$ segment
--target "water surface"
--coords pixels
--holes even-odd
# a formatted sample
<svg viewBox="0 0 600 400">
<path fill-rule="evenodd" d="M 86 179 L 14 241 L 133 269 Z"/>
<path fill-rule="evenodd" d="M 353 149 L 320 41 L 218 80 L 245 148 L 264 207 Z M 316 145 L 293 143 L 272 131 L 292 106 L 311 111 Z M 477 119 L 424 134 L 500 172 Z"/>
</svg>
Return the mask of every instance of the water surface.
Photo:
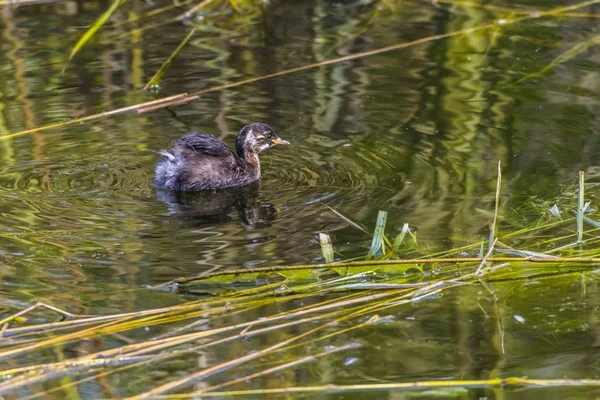
<svg viewBox="0 0 600 400">
<path fill-rule="evenodd" d="M 561 54 L 598 34 L 598 5 L 580 10 L 597 16 L 539 18 L 286 75 L 203 95 L 196 101 L 164 110 L 120 115 L 0 140 L 0 296 L 6 316 L 41 300 L 77 313 L 125 312 L 177 303 L 186 299 L 175 294 L 150 292 L 139 288 L 183 276 L 231 268 L 318 263 L 323 261 L 316 234 L 329 233 L 339 260 L 365 255 L 372 239 L 328 207 L 372 231 L 378 210 L 388 210 L 388 234 L 393 237 L 407 221 L 417 232 L 421 253 L 432 253 L 486 240 L 494 201 L 497 161 L 503 162 L 502 213 L 520 212 L 524 222 L 537 219 L 533 208 L 522 207 L 529 201 L 552 199 L 576 182 L 577 170 L 586 170 L 592 183 L 598 178 L 600 55 L 593 45 L 542 74 L 519 82 L 524 76 L 541 71 Z M 134 1 L 117 11 L 107 26 L 62 71 L 74 42 L 108 5 L 104 2 L 59 2 L 42 5 L 0 8 L 0 135 L 4 135 L 152 100 L 142 88 L 195 23 L 200 29 L 163 77 L 160 97 L 201 90 L 320 61 L 477 26 L 512 15 L 484 8 L 413 1 L 394 2 L 272 1 L 236 14 L 225 4 L 199 14 L 196 21 L 177 22 L 138 32 L 148 21 L 125 22 L 135 16 L 172 3 L 160 0 L 154 2 Z M 508 313 L 504 354 L 499 346 L 492 304 L 480 288 L 461 288 L 440 302 L 423 303 L 394 316 L 393 322 L 364 334 L 365 346 L 356 356 L 360 363 L 327 378 L 341 384 L 358 380 L 481 379 L 496 376 L 597 378 L 597 284 L 594 276 L 582 286 L 579 274 L 564 279 L 502 284 L 495 287 Z M 293 146 L 273 149 L 261 155 L 263 177 L 259 185 L 231 198 L 179 197 L 157 192 L 151 184 L 158 151 L 189 130 L 209 132 L 231 145 L 244 123 L 265 121 Z M 496 5 L 525 10 L 543 10 L 560 5 L 542 1 Z M 289 384 L 312 384 L 325 379 L 321 370 L 310 370 Z M 582 394 L 576 390 L 543 393 L 549 398 L 576 398 Z M 166 21 L 182 13 L 181 7 L 149 21 Z M 496 396 L 483 390 L 468 392 L 471 398 Z M 122 394 L 135 390 L 124 384 Z"/>
</svg>

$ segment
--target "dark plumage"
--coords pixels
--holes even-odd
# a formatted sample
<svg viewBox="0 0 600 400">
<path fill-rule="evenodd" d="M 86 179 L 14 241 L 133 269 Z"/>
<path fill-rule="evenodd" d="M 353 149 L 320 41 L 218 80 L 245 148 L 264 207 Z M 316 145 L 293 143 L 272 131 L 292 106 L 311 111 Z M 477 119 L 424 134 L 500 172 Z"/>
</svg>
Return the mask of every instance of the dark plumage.
<svg viewBox="0 0 600 400">
<path fill-rule="evenodd" d="M 212 190 L 248 184 L 259 179 L 261 174 L 258 154 L 276 144 L 289 144 L 289 142 L 279 138 L 267 124 L 259 123 L 253 123 L 242 128 L 236 139 L 236 154 L 220 140 L 209 134 L 203 133 L 189 133 L 174 141 L 171 149 L 158 152 L 164 157 L 156 164 L 154 184 L 161 189 L 180 190 Z"/>
</svg>

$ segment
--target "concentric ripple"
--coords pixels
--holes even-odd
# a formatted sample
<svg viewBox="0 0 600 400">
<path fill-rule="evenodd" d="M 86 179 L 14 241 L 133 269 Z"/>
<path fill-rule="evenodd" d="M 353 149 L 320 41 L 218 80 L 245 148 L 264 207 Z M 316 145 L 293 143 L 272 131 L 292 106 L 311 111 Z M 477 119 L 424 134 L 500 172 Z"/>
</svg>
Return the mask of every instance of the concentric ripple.
<svg viewBox="0 0 600 400">
<path fill-rule="evenodd" d="M 267 192 L 273 192 L 276 197 L 293 199 L 304 204 L 311 204 L 349 195 L 360 196 L 364 191 L 370 178 L 361 165 L 352 159 L 341 156 L 336 149 L 331 149 L 326 153 L 317 153 L 306 147 L 292 149 L 294 158 L 286 158 L 287 154 L 280 153 L 271 155 L 263 167 L 263 189 Z"/>
</svg>

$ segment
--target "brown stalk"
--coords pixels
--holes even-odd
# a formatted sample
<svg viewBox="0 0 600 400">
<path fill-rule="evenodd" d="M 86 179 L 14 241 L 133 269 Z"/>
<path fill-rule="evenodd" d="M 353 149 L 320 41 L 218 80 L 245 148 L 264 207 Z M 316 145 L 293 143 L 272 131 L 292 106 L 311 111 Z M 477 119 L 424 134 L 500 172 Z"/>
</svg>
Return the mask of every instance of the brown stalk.
<svg viewBox="0 0 600 400">
<path fill-rule="evenodd" d="M 252 374 L 229 381 L 221 384 L 208 387 L 201 391 L 194 393 L 199 394 L 204 392 L 213 391 L 225 387 L 248 381 L 248 380 L 278 372 L 310 362 L 313 362 L 322 357 L 339 352 L 360 347 L 360 343 L 351 343 L 346 345 L 313 355 L 308 356 L 286 363 Z"/>
<path fill-rule="evenodd" d="M 36 374 L 36 377 L 26 376 L 17 377 L 0 385 L 0 393 L 4 393 L 15 389 L 19 387 L 76 372 L 86 367 L 90 368 L 98 362 L 97 367 L 109 365 L 112 359 L 116 357 L 115 362 L 122 357 L 131 357 L 143 355 L 153 352 L 161 351 L 167 348 L 224 332 L 261 324 L 287 318 L 300 316 L 317 311 L 336 310 L 324 315 L 323 314 L 249 332 L 246 329 L 245 336 L 252 336 L 328 317 L 334 317 L 341 312 L 339 308 L 392 295 L 402 291 L 396 290 L 374 296 L 368 296 L 350 301 L 343 301 L 323 307 L 317 307 L 312 309 L 285 315 L 280 315 L 262 320 L 249 322 L 202 332 L 183 335 L 163 340 L 149 341 L 140 344 L 128 345 L 118 348 L 104 351 L 79 358 L 75 360 L 69 360 L 57 363 L 20 368 L 1 372 L 0 374 L 11 375 L 39 369 L 49 371 L 48 374 Z M 184 350 L 183 352 L 196 351 L 207 346 L 212 346 L 240 338 L 239 333 L 219 340 Z M 159 356 L 152 359 L 151 361 L 173 357 L 182 354 L 182 351 L 169 353 L 164 352 Z M 344 309 L 343 312 L 356 314 L 352 309 Z M 140 363 L 131 364 L 132 368 Z M 409 296 L 411 294 L 405 294 L 401 297 Z M 348 319 L 343 316 L 340 320 Z M 150 362 L 146 360 L 141 363 Z"/>
<path fill-rule="evenodd" d="M 339 317 L 334 320 L 321 325 L 271 346 L 260 351 L 254 352 L 238 358 L 224 362 L 197 372 L 175 381 L 170 382 L 135 396 L 128 398 L 130 400 L 136 400 L 155 397 L 155 396 L 180 387 L 190 385 L 196 381 L 212 375 L 232 368 L 260 357 L 262 357 L 275 351 L 302 338 L 310 335 L 328 327 L 332 324 L 342 322 L 358 316 L 363 315 L 368 312 L 372 312 L 378 309 L 376 305 L 361 309 L 344 316 Z M 414 301 L 419 300 L 438 292 L 443 289 L 438 289 L 417 298 L 413 297 L 405 298 L 410 295 L 402 295 L 399 301 L 392 301 L 384 307 L 378 308 L 383 309 Z M 313 317 L 322 319 L 326 318 L 324 315 Z M 256 334 L 256 332 L 251 332 L 246 335 Z M 398 291 L 390 291 L 388 295 L 396 292 Z M 291 316 L 295 315 L 292 312 Z"/>
<path fill-rule="evenodd" d="M 253 360 L 264 356 L 282 347 L 299 340 L 304 337 L 311 335 L 330 326 L 333 321 L 324 323 L 319 326 L 285 340 L 259 351 L 254 352 L 204 369 L 180 379 L 172 381 L 135 396 L 129 397 L 128 400 L 134 400 L 150 398 L 163 393 L 185 386 L 192 384 L 194 382 L 212 375 L 221 371 L 230 369 Z"/>
<path fill-rule="evenodd" d="M 64 316 L 71 318 L 87 318 L 90 316 L 79 316 L 60 309 L 42 302 L 37 302 L 37 303 L 0 321 L 0 326 L 2 326 L 2 333 L 6 331 L 5 327 L 7 323 L 16 319 L 38 308 L 45 308 L 58 313 Z"/>
<path fill-rule="evenodd" d="M 41 4 L 52 3 L 57 2 L 62 0 L 0 0 L 0 6 L 15 6 L 32 5 Z"/>
</svg>

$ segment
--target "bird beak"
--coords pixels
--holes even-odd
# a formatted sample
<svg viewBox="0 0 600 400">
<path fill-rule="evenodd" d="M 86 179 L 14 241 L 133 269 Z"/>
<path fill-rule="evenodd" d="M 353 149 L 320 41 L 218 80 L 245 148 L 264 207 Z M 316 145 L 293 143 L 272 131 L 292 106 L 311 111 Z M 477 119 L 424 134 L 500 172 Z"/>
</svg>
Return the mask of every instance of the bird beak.
<svg viewBox="0 0 600 400">
<path fill-rule="evenodd" d="M 272 139 L 272 141 L 274 144 L 283 145 L 290 145 L 290 143 L 289 142 L 285 140 L 280 138 L 275 138 L 277 139 Z"/>
</svg>

